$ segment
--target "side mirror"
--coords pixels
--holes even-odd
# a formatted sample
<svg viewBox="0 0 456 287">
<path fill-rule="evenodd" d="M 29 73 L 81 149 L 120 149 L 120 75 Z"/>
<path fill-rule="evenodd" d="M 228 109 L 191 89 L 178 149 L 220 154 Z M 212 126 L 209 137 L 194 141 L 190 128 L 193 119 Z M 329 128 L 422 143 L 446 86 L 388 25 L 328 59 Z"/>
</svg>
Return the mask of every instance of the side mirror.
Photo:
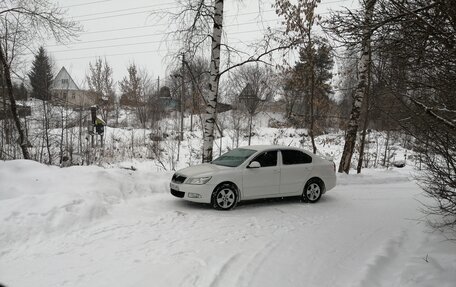
<svg viewBox="0 0 456 287">
<path fill-rule="evenodd" d="M 255 161 L 251 162 L 248 166 L 248 168 L 260 168 L 261 166 L 259 162 Z"/>
</svg>

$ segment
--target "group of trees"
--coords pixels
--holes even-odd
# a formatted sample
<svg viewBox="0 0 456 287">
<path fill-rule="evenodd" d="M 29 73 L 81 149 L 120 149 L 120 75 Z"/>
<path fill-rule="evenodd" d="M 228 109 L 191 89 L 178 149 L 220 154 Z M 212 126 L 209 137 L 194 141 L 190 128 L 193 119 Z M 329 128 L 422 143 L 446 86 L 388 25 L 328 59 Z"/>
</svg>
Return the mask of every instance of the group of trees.
<svg viewBox="0 0 456 287">
<path fill-rule="evenodd" d="M 438 205 L 433 205 L 430 211 L 444 216 L 444 220 L 438 222 L 440 226 L 449 225 L 456 226 L 456 97 L 455 93 L 456 67 L 455 57 L 456 37 L 456 2 L 447 0 L 412 0 L 408 1 L 390 0 L 364 0 L 358 10 L 336 13 L 329 20 L 329 29 L 348 50 L 354 51 L 353 56 L 358 58 L 358 78 L 349 127 L 347 131 L 346 145 L 354 141 L 353 137 L 356 133 L 362 108 L 373 115 L 385 115 L 385 130 L 396 129 L 412 136 L 415 144 L 411 147 L 425 160 L 426 172 L 419 179 L 424 190 L 437 201 Z M 348 172 L 350 150 L 347 151 L 344 164 L 339 169 Z M 357 51 L 363 51 L 359 58 Z M 362 104 L 369 99 L 369 105 Z"/>
<path fill-rule="evenodd" d="M 78 25 L 74 21 L 67 20 L 62 9 L 46 0 L 29 1 L 11 0 L 9 1 L 1 1 L 0 6 L 0 23 L 1 27 L 0 50 L 0 58 L 3 80 L 6 88 L 4 100 L 9 102 L 10 109 L 15 127 L 19 136 L 19 144 L 24 158 L 30 158 L 30 154 L 27 147 L 28 143 L 24 127 L 19 118 L 16 102 L 13 92 L 12 72 L 14 68 L 17 64 L 22 53 L 27 50 L 31 41 L 42 35 L 47 35 L 52 36 L 59 41 L 63 41 L 74 36 L 79 29 Z"/>
</svg>

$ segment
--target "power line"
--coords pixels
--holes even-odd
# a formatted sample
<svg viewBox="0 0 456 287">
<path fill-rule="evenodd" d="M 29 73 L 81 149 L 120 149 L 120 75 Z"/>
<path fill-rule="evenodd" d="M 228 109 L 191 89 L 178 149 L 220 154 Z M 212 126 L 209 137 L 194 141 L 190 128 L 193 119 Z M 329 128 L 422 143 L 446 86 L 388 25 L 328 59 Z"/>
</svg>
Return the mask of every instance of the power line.
<svg viewBox="0 0 456 287">
<path fill-rule="evenodd" d="M 132 46 L 136 46 L 155 43 L 168 42 L 166 41 L 149 41 L 145 42 L 123 44 L 102 46 L 82 48 L 69 49 L 52 52 L 53 53 L 59 53 L 71 51 L 77 51 L 98 49 L 105 48 L 115 47 Z M 156 33 L 152 34 L 132 36 L 103 39 L 81 42 L 72 44 L 80 44 L 100 42 L 106 41 L 136 38 L 152 36 L 165 35 L 165 33 Z M 86 34 L 109 32 L 136 29 L 159 26 L 160 24 L 155 25 L 130 27 L 123 28 L 89 32 Z M 97 1 L 84 3 L 73 5 L 74 6 L 79 6 L 111 1 L 113 0 L 103 0 Z M 122 11 L 127 11 L 125 10 L 113 10 L 115 11 L 99 12 L 101 13 L 89 14 L 84 16 L 96 15 L 100 15 Z M 257 21 L 253 22 L 248 22 L 225 25 L 225 27 L 232 26 L 236 26 L 248 24 L 260 23 Z M 134 10 L 147 7 L 153 7 L 166 5 L 168 4 L 157 4 L 155 5 L 144 6 L 128 9 L 129 10 Z M 225 17 L 229 17 L 245 15 L 258 14 L 258 12 L 250 12 L 248 13 L 242 13 L 234 15 L 229 15 Z M 127 53 L 123 53 L 111 54 L 108 56 L 113 56 L 129 54 L 147 53 L 151 51 L 143 51 L 145 52 Z M 126 13 L 118 15 L 113 15 L 102 18 L 114 17 L 128 15 L 138 14 L 137 12 L 135 13 Z M 336 1 L 327 2 L 319 4 L 326 4 L 341 3 L 349 0 L 338 0 Z M 257 32 L 260 31 L 265 31 L 263 30 L 255 30 L 251 31 L 238 32 L 237 34 Z M 276 11 L 273 9 L 260 11 L 263 12 L 271 12 Z M 92 57 L 81 57 L 77 58 L 69 58 L 69 60 L 73 59 L 90 58 Z M 273 20 L 259 21 L 264 22 L 276 21 L 275 19 Z M 47 47 L 62 46 L 60 45 L 51 45 Z M 328 14 L 328 12 L 318 13 L 321 14 Z M 139 13 L 145 13 L 144 11 Z"/>
<path fill-rule="evenodd" d="M 318 4 L 318 6 L 323 5 L 338 3 L 340 3 L 349 1 L 351 0 L 334 0 L 336 1 L 327 2 L 323 2 Z"/>
<path fill-rule="evenodd" d="M 59 7 L 62 8 L 69 8 L 73 7 L 84 6 L 100 3 L 106 2 L 110 2 L 113 0 L 101 0 L 99 1 L 89 2 L 78 4 L 71 5 Z"/>
<path fill-rule="evenodd" d="M 79 20 L 77 21 L 82 22 L 96 20 L 111 18 L 126 16 L 132 15 L 145 14 L 150 14 L 153 12 L 162 12 L 166 10 L 164 9 L 160 9 L 162 10 L 153 10 L 136 12 L 126 13 L 122 14 L 112 15 L 101 17 L 92 18 Z M 243 13 L 239 14 L 227 15 L 224 17 L 228 18 L 242 16 L 247 15 L 258 14 L 259 12 L 251 12 L 247 13 Z M 271 9 L 269 10 L 264 10 L 260 12 L 275 12 L 275 9 Z M 169 24 L 157 24 L 154 26 L 160 26 L 167 25 Z M 320 14 L 327 14 L 330 12 L 320 12 L 322 13 L 317 13 Z M 99 14 L 108 14 L 103 12 Z M 175 8 L 179 8 L 177 7 L 172 7 Z"/>
<path fill-rule="evenodd" d="M 106 57 L 117 56 L 128 55 L 143 54 L 150 53 L 169 52 L 169 49 L 159 49 L 155 50 L 151 50 L 135 52 L 127 52 L 111 54 L 106 54 L 102 56 Z M 74 60 L 89 59 L 98 57 L 96 56 L 83 56 L 81 57 L 61 58 L 57 58 L 56 61 L 62 61 Z M 246 44 L 246 42 L 242 41 L 232 41 L 231 44 L 243 43 Z"/>
<path fill-rule="evenodd" d="M 153 34 L 149 34 L 132 36 L 128 36 L 112 38 L 102 39 L 86 41 L 77 42 L 69 44 L 68 45 L 79 45 L 88 43 L 92 43 L 110 41 L 127 39 L 138 38 L 154 36 L 158 36 L 165 35 L 162 33 L 155 33 Z M 67 45 L 61 44 L 57 44 L 55 45 L 49 45 L 45 46 L 46 48 L 51 47 L 58 47 L 67 46 Z"/>
<path fill-rule="evenodd" d="M 59 53 L 72 51 L 89 50 L 95 49 L 116 47 L 131 46 L 150 44 L 165 42 L 171 42 L 164 40 L 160 40 L 156 41 L 150 41 L 135 43 L 121 44 L 100 46 L 92 47 L 81 48 L 77 48 L 55 51 L 49 51 L 55 53 Z M 145 37 L 165 35 L 167 33 L 155 33 L 151 34 L 121 37 L 102 39 L 86 41 L 79 42 L 70 44 L 71 45 L 77 45 L 81 44 L 101 42 L 119 40 L 126 39 L 141 38 Z M 247 24 L 259 23 L 255 21 L 256 22 L 248 22 L 225 25 L 225 27 L 236 26 Z M 243 34 L 247 33 L 260 32 L 265 30 L 252 30 L 248 31 L 237 32 L 236 34 Z M 60 47 L 65 45 L 49 45 L 45 47 Z M 270 20 L 266 20 L 262 22 L 272 22 L 277 20 L 275 18 Z M 135 27 L 123 28 L 126 29 L 137 28 Z M 319 13 L 322 14 L 327 14 L 330 12 Z M 251 14 L 253 13 L 243 13 L 245 14 Z M 173 41 L 178 41 L 176 40 L 170 40 Z"/>
<path fill-rule="evenodd" d="M 169 24 L 153 24 L 155 25 L 136 26 L 121 28 L 102 30 L 94 31 L 90 31 L 79 33 L 82 35 L 89 34 L 93 34 L 111 32 L 116 32 L 120 31 L 131 30 L 149 28 L 154 28 L 158 26 L 165 26 Z M 225 25 L 223 26 L 226 27 L 235 26 L 239 25 L 260 23 L 259 22 L 259 21 L 254 21 L 252 22 L 248 22 Z M 270 22 L 275 21 L 280 19 L 271 19 L 269 20 L 264 20 L 260 21 L 261 22 Z"/>
<path fill-rule="evenodd" d="M 78 15 L 74 16 L 74 18 L 81 18 L 91 16 L 101 15 L 113 13 L 129 11 L 141 9 L 156 7 L 161 6 L 169 5 L 169 3 L 164 3 L 160 4 L 150 5 L 125 9 L 121 9 L 109 11 L 94 13 L 90 14 Z M 162 11 L 165 9 L 174 9 L 180 7 L 178 6 L 171 6 L 163 9 L 157 10 L 146 11 L 142 11 L 142 13 L 151 12 L 157 12 Z M 89 19 L 83 19 L 80 21 L 91 20 Z M 111 15 L 114 16 L 118 16 L 116 15 Z"/>
<path fill-rule="evenodd" d="M 134 46 L 149 44 L 159 43 L 166 42 L 179 41 L 177 40 L 160 40 L 156 41 L 150 41 L 133 43 L 110 45 L 98 46 L 94 47 L 76 48 L 63 50 L 53 51 L 48 51 L 54 53 L 60 53 L 74 51 L 90 50 L 97 49 L 117 47 Z M 88 41 L 84 41 L 70 44 L 71 45 L 77 45 L 81 44 L 101 42 L 118 40 L 138 38 L 165 35 L 165 33 L 154 33 L 152 34 L 131 36 L 102 39 Z M 225 27 L 232 26 L 237 26 L 245 24 L 250 24 L 259 23 L 256 21 L 254 22 L 247 22 L 228 25 L 225 25 Z M 237 32 L 236 34 L 243 34 L 247 33 L 260 32 L 265 30 L 252 30 L 248 31 Z M 59 47 L 64 45 L 49 45 L 45 47 Z M 276 19 L 267 20 L 262 22 L 269 22 L 276 21 Z M 136 28 L 138 27 L 130 27 L 124 29 Z M 250 14 L 249 12 L 244 14 Z"/>
<path fill-rule="evenodd" d="M 181 8 L 181 6 L 172 6 L 161 9 L 154 10 L 135 12 L 118 14 L 116 15 L 111 15 L 103 17 L 84 19 L 78 20 L 82 22 L 100 19 L 117 17 L 131 15 L 148 13 L 157 12 L 162 12 L 166 10 L 174 11 L 179 8 Z M 100 12 L 96 13 L 80 15 L 74 16 L 74 18 L 78 18 L 97 15 L 102 15 L 120 12 L 122 12 L 134 10 L 147 8 L 160 6 L 169 5 L 169 3 L 165 3 L 167 4 L 159 4 L 143 6 L 125 9 L 116 10 Z M 225 17 L 231 17 L 241 15 L 256 14 L 259 12 L 254 12 L 252 13 L 248 13 L 232 15 L 228 15 Z M 273 9 L 269 9 L 271 10 L 264 10 L 260 12 L 267 12 L 276 11 Z M 104 0 L 107 1 L 111 1 L 109 0 Z"/>
<path fill-rule="evenodd" d="M 114 32 L 127 30 L 131 30 L 145 28 L 150 28 L 158 26 L 159 24 L 155 25 L 151 25 L 141 26 L 128 27 L 116 29 L 101 30 L 97 31 L 90 31 L 79 33 L 82 34 L 93 34 L 109 32 Z"/>
<path fill-rule="evenodd" d="M 79 22 L 83 22 L 95 20 L 111 18 L 119 17 L 123 16 L 136 15 L 140 14 L 151 13 L 151 11 L 141 11 L 139 12 L 135 12 L 120 14 L 116 15 L 112 15 L 108 16 L 100 17 L 86 19 L 78 20 Z M 102 14 L 106 14 L 108 13 L 104 13 Z"/>
<path fill-rule="evenodd" d="M 153 12 L 162 12 L 167 10 L 171 10 L 179 8 L 181 6 L 176 6 L 174 7 L 170 7 L 165 9 L 153 10 L 136 12 L 124 13 L 122 14 L 112 15 L 101 17 L 92 18 L 79 20 L 79 22 L 82 22 L 95 20 L 125 16 L 143 14 L 147 13 L 149 14 Z M 243 13 L 237 14 L 229 15 L 223 16 L 227 18 L 233 17 L 236 17 L 246 15 L 257 14 L 260 12 L 256 12 Z M 271 9 L 267 10 L 262 10 L 261 12 L 272 12 L 276 10 L 274 9 Z M 100 12 L 99 15 L 109 14 L 111 12 Z M 134 10 L 139 8 L 132 8 L 129 10 Z M 126 11 L 125 9 L 121 11 Z M 78 16 L 81 17 L 83 16 Z"/>
<path fill-rule="evenodd" d="M 107 54 L 103 56 L 105 57 L 119 56 L 126 55 L 142 54 L 151 53 L 156 53 L 168 51 L 169 50 L 150 50 L 146 51 L 134 52 L 130 52 L 111 54 Z M 60 59 L 56 59 L 56 61 L 60 61 L 77 60 L 94 58 L 94 56 L 84 56 L 82 57 L 77 57 Z"/>
<path fill-rule="evenodd" d="M 101 19 L 112 18 L 125 16 L 142 14 L 156 12 L 161 12 L 165 10 L 172 10 L 182 7 L 180 6 L 172 6 L 170 7 L 166 7 L 162 9 L 136 12 L 125 13 L 114 15 L 110 15 L 106 16 L 79 20 L 80 22 L 96 20 Z M 148 5 L 125 9 L 121 9 L 109 11 L 87 14 L 74 16 L 74 18 L 81 18 L 90 16 L 103 15 L 120 12 L 130 11 L 135 10 L 169 5 L 171 3 L 159 3 L 161 4 Z M 61 8 L 64 8 L 82 6 L 113 1 L 111 0 L 101 0 L 97 1 L 65 6 Z M 336 1 L 326 2 L 321 3 L 318 5 L 325 5 L 329 4 L 340 3 L 350 1 L 348 0 L 334 0 Z M 225 17 L 230 17 L 242 15 L 255 14 L 259 12 L 254 12 L 252 13 L 245 13 L 243 14 L 229 15 Z M 264 10 L 261 12 L 271 12 L 276 10 L 274 8 L 269 10 Z"/>
<path fill-rule="evenodd" d="M 120 44 L 112 45 L 108 45 L 92 47 L 78 48 L 62 50 L 54 51 L 48 51 L 51 53 L 59 53 L 72 51 L 76 51 L 89 50 L 106 48 L 117 47 L 133 46 L 140 45 L 149 44 L 160 43 L 169 42 L 180 41 L 178 40 L 169 40 L 171 41 L 163 40 L 160 40 L 156 41 L 151 41 L 132 43 Z M 264 30 L 251 30 L 249 31 L 244 31 L 236 33 L 237 34 L 243 34 L 247 33 L 260 32 Z"/>
<path fill-rule="evenodd" d="M 169 52 L 169 50 L 161 49 L 157 49 L 159 50 L 151 50 L 135 52 L 128 52 L 112 54 L 108 54 L 102 55 L 105 57 L 121 56 L 126 55 L 146 54 L 149 53 Z M 73 60 L 92 59 L 98 57 L 96 56 L 83 56 L 81 57 L 63 58 L 60 59 L 58 58 L 54 60 L 58 61 L 66 61 Z M 231 42 L 234 43 L 242 43 L 242 41 L 238 41 L 236 42 Z"/>
<path fill-rule="evenodd" d="M 79 45 L 88 43 L 92 43 L 110 41 L 127 39 L 140 38 L 154 36 L 163 36 L 167 34 L 162 32 L 161 32 L 159 33 L 147 34 L 143 35 L 127 36 L 111 38 L 99 39 L 95 40 L 83 41 L 72 43 L 66 45 L 64 44 L 48 45 L 45 47 L 58 47 L 70 45 Z M 252 21 L 254 22 L 248 22 L 233 24 L 223 26 L 225 27 L 229 27 L 242 25 L 259 23 L 256 21 Z M 263 20 L 262 22 L 264 23 L 277 21 L 277 19 L 272 19 L 268 20 Z M 112 31 L 116 31 L 121 29 L 115 29 Z M 130 29 L 128 28 L 123 28 L 126 29 Z"/>
<path fill-rule="evenodd" d="M 121 9 L 101 12 L 88 14 L 78 15 L 74 16 L 74 18 L 81 18 L 89 16 L 103 15 L 113 13 L 129 11 L 135 10 L 169 5 L 171 3 L 162 3 L 158 4 L 150 5 L 136 7 L 125 9 Z M 180 6 L 171 6 L 163 9 L 146 11 L 136 12 L 134 14 L 146 13 L 155 12 L 160 12 L 164 10 L 172 10 L 182 7 Z M 119 16 L 132 15 L 131 13 L 122 13 L 124 14 L 112 15 L 101 18 L 82 19 L 81 21 L 86 21 L 106 18 L 115 17 Z M 61 7 L 63 8 L 70 7 L 87 5 L 95 3 L 108 2 L 113 0 L 100 0 L 102 1 L 88 2 L 90 3 L 77 4 L 69 6 Z M 334 0 L 336 1 L 326 2 L 321 3 L 318 5 L 325 5 L 329 4 L 340 3 L 350 1 L 348 0 Z M 264 10 L 260 12 L 271 12 L 276 10 L 271 9 L 269 10 Z M 234 16 L 243 15 L 245 14 L 237 14 Z M 258 13 L 257 11 L 253 13 Z M 229 15 L 232 16 L 234 15 Z"/>
<path fill-rule="evenodd" d="M 99 46 L 93 47 L 79 48 L 63 50 L 55 51 L 49 51 L 49 53 L 59 53 L 73 51 L 78 51 L 89 50 L 105 48 L 118 47 L 134 46 L 138 45 L 151 44 L 163 42 L 165 41 L 152 41 L 133 43 L 121 44 L 111 45 Z"/>
</svg>

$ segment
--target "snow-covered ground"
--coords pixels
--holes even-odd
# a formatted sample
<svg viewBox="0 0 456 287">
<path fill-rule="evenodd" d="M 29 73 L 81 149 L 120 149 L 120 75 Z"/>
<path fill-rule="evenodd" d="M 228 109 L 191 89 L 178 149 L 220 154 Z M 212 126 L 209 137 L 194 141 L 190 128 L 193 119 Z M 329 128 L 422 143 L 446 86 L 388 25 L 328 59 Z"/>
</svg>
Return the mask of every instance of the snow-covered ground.
<svg viewBox="0 0 456 287">
<path fill-rule="evenodd" d="M 92 166 L 60 168 L 23 160 L 0 162 L 0 283 L 10 287 L 41 286 L 110 286 L 283 286 L 425 286 L 454 287 L 456 280 L 456 243 L 445 239 L 443 234 L 431 231 L 422 221 L 421 202 L 426 200 L 410 175 L 413 169 L 365 169 L 361 175 L 340 175 L 336 189 L 330 191 L 316 204 L 305 204 L 295 199 L 259 201 L 244 203 L 229 212 L 215 211 L 208 206 L 186 202 L 171 196 L 168 192 L 168 182 L 172 173 L 156 171 L 145 162 L 135 171 L 118 168 L 104 168 Z"/>
</svg>

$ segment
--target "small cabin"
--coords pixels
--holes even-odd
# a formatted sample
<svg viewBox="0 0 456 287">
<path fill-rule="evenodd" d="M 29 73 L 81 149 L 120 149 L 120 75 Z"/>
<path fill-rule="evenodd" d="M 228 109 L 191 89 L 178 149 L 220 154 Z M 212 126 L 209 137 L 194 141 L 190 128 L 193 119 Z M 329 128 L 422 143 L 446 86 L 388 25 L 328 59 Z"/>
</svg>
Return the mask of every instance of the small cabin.
<svg viewBox="0 0 456 287">
<path fill-rule="evenodd" d="M 89 107 L 97 103 L 97 98 L 88 92 L 79 88 L 74 81 L 71 76 L 68 72 L 64 66 L 61 69 L 54 79 L 52 85 L 51 89 L 52 97 L 53 102 L 59 105 L 71 107 L 75 108 L 78 107 L 84 108 Z"/>
</svg>

